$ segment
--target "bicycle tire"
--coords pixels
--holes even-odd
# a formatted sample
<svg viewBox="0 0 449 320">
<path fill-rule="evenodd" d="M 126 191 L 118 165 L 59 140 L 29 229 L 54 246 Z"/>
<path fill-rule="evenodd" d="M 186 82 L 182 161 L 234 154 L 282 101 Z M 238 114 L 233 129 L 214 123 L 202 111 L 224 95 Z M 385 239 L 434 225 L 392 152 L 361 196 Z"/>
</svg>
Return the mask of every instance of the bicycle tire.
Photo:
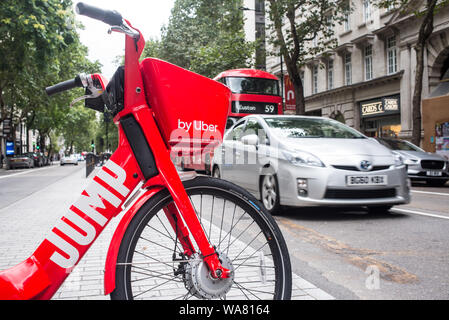
<svg viewBox="0 0 449 320">
<path fill-rule="evenodd" d="M 212 244 L 217 246 L 220 259 L 227 261 L 233 272 L 232 285 L 226 290 L 223 286 L 221 294 L 209 295 L 207 283 L 211 281 L 206 275 L 199 276 L 198 259 L 184 258 L 183 262 L 173 261 L 173 251 L 183 251 L 177 245 L 175 234 L 168 222 L 163 223 L 164 214 L 162 209 L 173 201 L 171 196 L 167 190 L 163 190 L 150 199 L 141 207 L 128 226 L 120 245 L 116 269 L 116 288 L 111 294 L 111 299 L 129 300 L 138 299 L 239 299 L 283 299 L 287 300 L 291 298 L 291 267 L 287 246 L 280 230 L 272 216 L 266 212 L 261 203 L 245 190 L 227 181 L 203 176 L 198 177 L 183 182 L 187 193 L 193 204 L 205 232 Z M 225 240 L 227 247 L 223 249 L 222 245 Z M 182 272 L 175 276 L 175 270 Z M 197 283 L 203 283 L 205 290 Z M 257 228 L 261 230 L 256 236 Z"/>
</svg>

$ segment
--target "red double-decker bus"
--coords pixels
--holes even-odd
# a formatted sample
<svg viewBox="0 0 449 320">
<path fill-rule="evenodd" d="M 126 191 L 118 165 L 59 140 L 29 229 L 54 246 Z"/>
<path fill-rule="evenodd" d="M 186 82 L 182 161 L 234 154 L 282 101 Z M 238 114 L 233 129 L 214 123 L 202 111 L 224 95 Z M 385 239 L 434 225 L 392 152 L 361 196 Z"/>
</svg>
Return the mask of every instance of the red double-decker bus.
<svg viewBox="0 0 449 320">
<path fill-rule="evenodd" d="M 232 100 L 228 116 L 228 120 L 227 129 L 238 119 L 250 114 L 283 114 L 282 100 L 279 85 L 279 79 L 272 74 L 261 70 L 251 69 L 233 69 L 221 73 L 213 79 L 220 82 L 231 88 L 232 94 Z"/>
<path fill-rule="evenodd" d="M 228 115 L 228 121 L 226 127 L 228 130 L 238 119 L 251 114 L 283 114 L 283 106 L 279 83 L 279 79 L 272 74 L 261 70 L 251 69 L 234 69 L 225 71 L 216 76 L 214 80 L 220 82 L 229 87 L 232 92 L 231 99 L 231 103 Z M 210 160 L 213 156 L 211 151 L 202 152 L 198 150 L 193 149 L 188 152 L 184 152 L 182 156 L 178 155 L 173 160 L 182 170 L 189 169 L 200 171 L 205 171 L 208 175 L 210 172 Z"/>
</svg>

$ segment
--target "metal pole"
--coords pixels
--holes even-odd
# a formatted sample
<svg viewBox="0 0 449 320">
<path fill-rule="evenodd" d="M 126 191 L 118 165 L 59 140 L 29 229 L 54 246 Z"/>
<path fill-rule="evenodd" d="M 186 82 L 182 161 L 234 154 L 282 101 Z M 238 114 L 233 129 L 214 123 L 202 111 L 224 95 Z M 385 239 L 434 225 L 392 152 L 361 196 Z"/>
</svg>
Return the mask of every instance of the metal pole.
<svg viewBox="0 0 449 320">
<path fill-rule="evenodd" d="M 283 111 L 285 111 L 284 94 L 284 80 L 283 63 L 283 57 L 281 51 L 280 53 L 280 60 L 281 78 L 281 94 L 283 107 Z"/>
</svg>

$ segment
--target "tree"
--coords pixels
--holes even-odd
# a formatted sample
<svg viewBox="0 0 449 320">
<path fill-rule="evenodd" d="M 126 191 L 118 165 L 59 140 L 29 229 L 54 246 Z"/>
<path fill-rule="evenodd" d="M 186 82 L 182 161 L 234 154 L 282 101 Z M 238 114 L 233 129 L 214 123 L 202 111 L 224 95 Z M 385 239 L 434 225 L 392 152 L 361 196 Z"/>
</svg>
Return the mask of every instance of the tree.
<svg viewBox="0 0 449 320">
<path fill-rule="evenodd" d="M 245 40 L 243 14 L 239 9 L 242 5 L 242 0 L 176 0 L 172 10 L 168 25 L 162 29 L 162 33 L 160 45 L 158 52 L 161 58 L 177 65 L 211 78 L 223 70 L 249 66 L 251 57 L 254 51 L 255 46 Z"/>
<path fill-rule="evenodd" d="M 377 4 L 379 7 L 388 8 L 395 7 L 403 15 L 408 15 L 413 14 L 420 22 L 417 41 L 414 48 L 416 52 L 416 60 L 415 83 L 412 101 L 412 143 L 420 146 L 422 124 L 421 107 L 423 80 L 423 74 L 425 65 L 424 60 L 424 52 L 426 48 L 426 43 L 433 32 L 434 25 L 433 24 L 434 15 L 440 9 L 448 4 L 448 0 L 438 1 L 440 0 L 425 0 L 421 1 L 405 0 L 379 0 Z"/>
<path fill-rule="evenodd" d="M 64 125 L 58 129 L 59 132 L 65 140 L 66 148 L 66 153 L 70 154 L 75 151 L 88 150 L 89 148 L 91 139 L 94 135 L 95 121 L 95 111 L 86 108 L 82 105 L 77 105 L 69 109 L 67 109 L 64 115 Z"/>
<path fill-rule="evenodd" d="M 99 121 L 97 121 L 95 132 L 95 144 L 97 152 L 113 151 L 117 148 L 118 144 L 118 131 L 112 120 L 112 114 L 106 112 L 100 116 Z"/>
<path fill-rule="evenodd" d="M 77 74 L 82 72 L 89 73 L 99 72 L 100 66 L 98 62 L 93 63 L 87 60 L 87 48 L 81 45 L 78 34 L 73 26 L 74 16 L 72 9 L 72 2 L 68 0 L 25 0 L 19 1 L 5 0 L 0 3 L 0 60 L 0 123 L 6 118 L 13 118 L 20 122 L 25 122 L 28 129 L 35 129 L 39 134 L 39 144 L 44 152 L 46 138 L 51 139 L 51 133 L 55 130 L 63 131 L 68 124 L 66 117 L 70 112 L 67 107 L 74 96 L 83 94 L 81 90 L 65 93 L 49 98 L 45 93 L 44 88 L 55 83 L 72 78 Z M 51 153 L 52 142 L 47 152 Z"/>
<path fill-rule="evenodd" d="M 274 48 L 279 50 L 286 64 L 288 74 L 293 84 L 296 98 L 296 114 L 305 114 L 304 90 L 300 74 L 300 68 L 305 65 L 307 60 L 334 48 L 337 44 L 337 40 L 334 36 L 334 27 L 336 23 L 340 23 L 344 20 L 349 9 L 348 2 L 344 1 L 324 0 L 268 0 L 269 6 L 268 12 L 270 23 L 268 27 L 273 33 L 268 39 Z M 271 53 L 278 55 L 279 52 Z"/>
<path fill-rule="evenodd" d="M 0 123 L 7 117 L 11 116 L 14 111 L 14 100 L 6 100 L 4 95 L 6 91 L 13 91 L 17 89 L 14 85 L 18 76 L 22 75 L 27 66 L 32 66 L 42 72 L 52 65 L 48 63 L 54 54 L 73 42 L 76 32 L 66 27 L 68 22 L 73 16 L 71 9 L 72 2 L 68 0 L 24 0 L 20 1 L 8 0 L 1 0 L 0 5 L 0 57 L 0 111 L 1 115 Z"/>
</svg>

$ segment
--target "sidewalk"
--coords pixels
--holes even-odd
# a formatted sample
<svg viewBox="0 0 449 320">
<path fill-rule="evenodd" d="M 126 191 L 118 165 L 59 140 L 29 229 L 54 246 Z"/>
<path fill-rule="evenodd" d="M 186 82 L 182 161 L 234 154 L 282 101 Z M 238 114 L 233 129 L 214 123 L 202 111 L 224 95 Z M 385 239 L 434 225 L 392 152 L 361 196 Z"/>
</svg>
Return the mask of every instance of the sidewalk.
<svg viewBox="0 0 449 320">
<path fill-rule="evenodd" d="M 0 270 L 16 265 L 30 256 L 46 235 L 63 215 L 70 206 L 79 196 L 90 180 L 85 178 L 84 165 L 76 172 L 39 191 L 32 194 L 8 207 L 0 208 Z M 56 294 L 53 299 L 86 300 L 100 300 L 109 299 L 109 296 L 103 296 L 103 279 L 105 259 L 110 241 L 114 231 L 123 213 L 113 219 L 89 250 Z M 296 274 L 293 274 L 293 283 L 292 300 L 310 300 L 335 299 L 333 297 Z"/>
</svg>

